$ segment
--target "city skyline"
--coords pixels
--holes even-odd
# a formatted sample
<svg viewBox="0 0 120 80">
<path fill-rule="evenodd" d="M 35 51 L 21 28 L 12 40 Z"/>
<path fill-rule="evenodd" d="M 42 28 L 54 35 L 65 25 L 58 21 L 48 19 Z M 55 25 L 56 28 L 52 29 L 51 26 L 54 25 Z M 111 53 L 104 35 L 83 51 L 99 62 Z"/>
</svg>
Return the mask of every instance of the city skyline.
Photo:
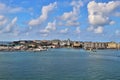
<svg viewBox="0 0 120 80">
<path fill-rule="evenodd" d="M 104 42 L 111 41 L 120 42 L 120 22 L 119 24 L 120 16 L 120 1 L 118 0 L 6 0 L 0 0 L 0 41 L 7 41 L 26 40 L 49 40 L 56 39 L 65 40 L 69 38 L 72 40 L 83 41 L 97 41 Z"/>
</svg>

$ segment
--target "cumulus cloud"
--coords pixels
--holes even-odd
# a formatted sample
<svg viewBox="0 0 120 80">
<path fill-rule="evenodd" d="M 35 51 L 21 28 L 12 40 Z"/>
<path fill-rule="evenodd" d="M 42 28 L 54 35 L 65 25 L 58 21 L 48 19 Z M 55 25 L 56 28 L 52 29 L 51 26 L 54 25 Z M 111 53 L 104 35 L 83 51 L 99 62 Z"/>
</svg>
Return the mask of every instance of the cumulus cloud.
<svg viewBox="0 0 120 80">
<path fill-rule="evenodd" d="M 111 25 L 115 24 L 115 21 L 111 21 L 109 24 Z"/>
<path fill-rule="evenodd" d="M 111 1 L 107 3 L 98 3 L 94 1 L 90 1 L 92 2 L 89 2 L 87 6 L 89 15 L 88 14 L 88 19 L 90 24 L 90 28 L 87 30 L 92 30 L 96 32 L 94 33 L 102 33 L 103 31 L 103 27 L 107 25 L 111 25 L 115 23 L 116 22 L 112 20 L 111 21 L 110 16 L 113 16 L 109 14 L 112 14 L 119 6 L 120 8 L 120 1 Z"/>
<path fill-rule="evenodd" d="M 79 26 L 80 24 L 81 23 L 77 20 L 79 19 L 80 7 L 84 5 L 83 4 L 82 1 L 78 0 L 79 1 L 73 1 L 69 4 L 73 7 L 72 11 L 68 12 L 64 12 L 63 15 L 60 16 L 60 21 L 61 19 L 60 26 L 62 25 L 65 26 Z M 61 25 L 61 23 L 62 23 L 62 24 Z"/>
<path fill-rule="evenodd" d="M 79 26 L 80 24 L 80 22 L 72 20 L 67 20 L 65 26 Z"/>
<path fill-rule="evenodd" d="M 51 31 L 57 30 L 56 29 L 56 21 L 53 21 L 53 23 L 49 22 L 45 29 Z"/>
<path fill-rule="evenodd" d="M 70 29 L 66 28 L 62 30 L 60 30 L 60 33 L 64 34 L 68 33 L 68 30 Z"/>
<path fill-rule="evenodd" d="M 5 16 L 1 15 L 0 16 L 0 26 L 2 26 L 6 24 L 7 22 L 7 18 Z"/>
<path fill-rule="evenodd" d="M 24 9 L 21 7 L 12 7 L 5 5 L 7 4 L 1 3 L 0 4 L 0 13 L 16 13 L 22 11 Z"/>
<path fill-rule="evenodd" d="M 94 29 L 95 34 L 96 33 L 102 33 L 103 31 L 103 27 L 100 26 Z"/>
<path fill-rule="evenodd" d="M 71 5 L 75 8 L 73 9 L 79 9 L 82 5 L 83 7 L 83 2 L 81 2 L 81 0 L 76 1 L 74 0 L 71 2 Z M 78 11 L 79 11 L 80 10 L 78 10 Z"/>
<path fill-rule="evenodd" d="M 52 22 L 48 22 L 47 26 L 44 28 L 46 29 L 40 30 L 40 33 L 45 33 L 45 34 L 50 32 L 51 31 L 57 30 L 56 29 L 56 20 Z"/>
<path fill-rule="evenodd" d="M 16 23 L 18 18 L 16 17 L 11 21 L 12 22 L 8 24 L 5 30 L 6 32 L 10 32 L 11 31 L 13 26 L 15 26 Z"/>
<path fill-rule="evenodd" d="M 55 2 L 53 3 L 48 4 L 50 5 L 44 6 L 42 8 L 41 14 L 42 13 L 38 18 L 34 19 L 33 18 L 30 22 L 29 20 L 29 24 L 28 22 L 29 26 L 35 26 L 40 24 L 45 21 L 48 17 L 49 12 L 53 10 L 57 5 L 57 3 Z"/>
<path fill-rule="evenodd" d="M 0 32 L 3 33 L 8 33 L 13 32 L 14 34 L 13 28 L 14 30 L 14 26 L 15 26 L 18 19 L 16 16 L 15 18 L 13 18 L 11 22 L 8 24 L 6 24 L 8 25 L 4 27 Z M 15 33 L 17 33 L 16 31 Z"/>
</svg>

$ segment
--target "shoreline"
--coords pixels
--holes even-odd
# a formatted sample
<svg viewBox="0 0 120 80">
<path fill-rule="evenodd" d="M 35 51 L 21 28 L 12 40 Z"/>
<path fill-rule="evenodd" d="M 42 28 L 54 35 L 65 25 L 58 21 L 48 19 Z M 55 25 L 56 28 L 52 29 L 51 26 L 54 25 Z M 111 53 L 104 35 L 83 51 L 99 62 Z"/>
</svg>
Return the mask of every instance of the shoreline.
<svg viewBox="0 0 120 80">
<path fill-rule="evenodd" d="M 0 51 L 46 51 L 47 49 L 56 48 L 54 49 L 61 48 L 72 48 L 79 49 L 83 49 L 91 51 L 97 50 L 112 49 L 119 50 L 120 48 L 120 43 L 112 42 L 86 42 L 76 41 L 72 41 L 69 39 L 67 40 L 62 40 L 64 41 L 60 40 L 35 40 L 31 41 L 27 40 L 23 41 L 25 40 L 17 41 L 12 41 L 14 42 L 0 44 Z"/>
<path fill-rule="evenodd" d="M 116 50 L 114 51 L 119 50 L 120 50 L 120 49 L 100 49 L 92 50 L 88 50 L 81 48 L 69 48 L 64 47 L 60 48 L 53 48 L 49 49 L 51 48 L 47 49 L 43 49 L 39 50 L 34 49 L 30 50 L 0 50 L 0 52 L 35 52 L 48 51 L 52 49 L 68 49 L 81 50 L 94 52 L 95 50 L 95 52 L 101 50 Z"/>
</svg>

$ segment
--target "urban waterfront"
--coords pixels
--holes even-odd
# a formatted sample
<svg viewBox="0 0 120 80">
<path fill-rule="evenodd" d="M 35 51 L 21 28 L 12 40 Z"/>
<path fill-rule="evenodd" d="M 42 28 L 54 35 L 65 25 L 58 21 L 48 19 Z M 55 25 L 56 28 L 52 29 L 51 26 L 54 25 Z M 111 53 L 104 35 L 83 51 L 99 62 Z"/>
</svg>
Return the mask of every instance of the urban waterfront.
<svg viewBox="0 0 120 80">
<path fill-rule="evenodd" d="M 106 49 L 115 49 L 119 50 L 120 48 L 120 43 L 118 43 L 113 41 L 109 42 L 94 42 L 90 41 L 88 42 L 84 41 L 86 42 L 80 41 L 72 41 L 68 38 L 67 40 L 61 40 L 57 39 L 51 40 L 23 40 L 8 42 L 2 41 L 4 42 L 0 42 L 0 51 L 45 51 L 49 48 L 79 48 L 91 51 L 94 51 L 98 49 L 100 50 L 101 48 L 101 50 Z"/>
<path fill-rule="evenodd" d="M 120 80 L 120 70 L 119 72 L 120 66 L 120 50 L 113 49 L 97 50 L 96 52 L 92 52 L 81 49 L 65 48 L 60 48 L 56 49 L 48 49 L 48 51 L 35 52 L 29 51 L 23 51 L 5 52 L 0 52 L 0 80 Z"/>
</svg>

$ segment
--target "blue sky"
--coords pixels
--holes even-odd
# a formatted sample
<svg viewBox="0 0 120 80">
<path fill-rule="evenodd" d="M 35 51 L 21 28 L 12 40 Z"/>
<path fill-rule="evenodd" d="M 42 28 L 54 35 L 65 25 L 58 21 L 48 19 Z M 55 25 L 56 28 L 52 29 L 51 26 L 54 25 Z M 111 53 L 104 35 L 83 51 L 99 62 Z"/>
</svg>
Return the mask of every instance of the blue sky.
<svg viewBox="0 0 120 80">
<path fill-rule="evenodd" d="M 109 41 L 113 41 L 120 42 L 120 22 L 119 24 L 120 18 L 120 1 L 118 0 L 0 0 L 0 41 L 5 41 L 24 40 L 42 40 L 46 39 L 48 40 L 55 39 L 59 39 L 64 40 L 70 38 L 71 40 L 88 41 L 100 41 L 104 42 Z"/>
</svg>

